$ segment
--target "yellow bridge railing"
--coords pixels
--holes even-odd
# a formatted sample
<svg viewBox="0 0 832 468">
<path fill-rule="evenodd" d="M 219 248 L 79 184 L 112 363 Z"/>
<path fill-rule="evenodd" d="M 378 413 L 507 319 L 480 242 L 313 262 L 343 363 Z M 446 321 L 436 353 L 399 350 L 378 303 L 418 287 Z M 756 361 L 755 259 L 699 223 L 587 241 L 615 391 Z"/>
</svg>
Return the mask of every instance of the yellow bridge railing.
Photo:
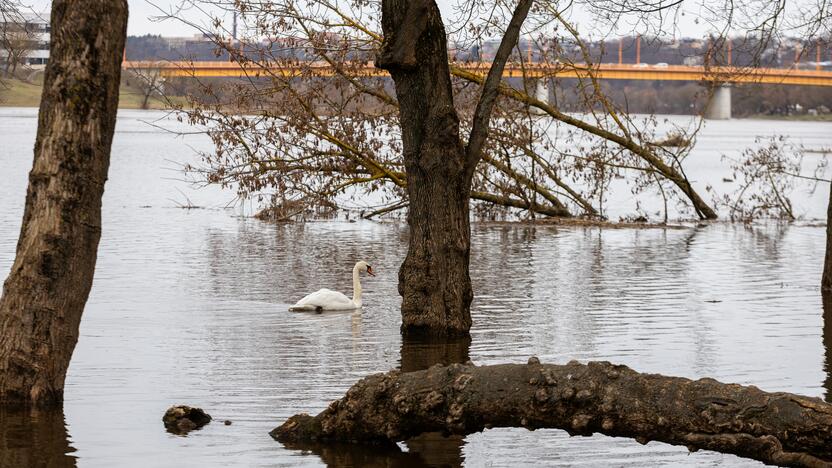
<svg viewBox="0 0 832 468">
<path fill-rule="evenodd" d="M 673 65 L 623 64 L 598 64 L 590 67 L 578 65 L 552 64 L 532 64 L 521 66 L 510 64 L 505 67 L 503 77 L 552 78 L 587 78 L 592 76 L 605 80 L 695 81 L 707 81 L 721 83 L 754 83 L 823 86 L 832 86 L 832 71 L 791 68 L 751 68 L 730 66 L 710 67 Z M 271 76 L 280 77 L 325 77 L 342 73 L 325 62 L 298 62 L 294 64 L 247 62 L 243 63 L 220 61 L 124 61 L 122 69 L 147 72 L 158 71 L 162 77 L 236 77 L 267 78 Z M 343 68 L 351 76 L 379 77 L 388 75 L 386 71 L 377 68 L 371 63 L 361 64 L 344 64 Z M 485 75 L 491 63 L 469 62 L 454 62 L 456 67 Z"/>
</svg>

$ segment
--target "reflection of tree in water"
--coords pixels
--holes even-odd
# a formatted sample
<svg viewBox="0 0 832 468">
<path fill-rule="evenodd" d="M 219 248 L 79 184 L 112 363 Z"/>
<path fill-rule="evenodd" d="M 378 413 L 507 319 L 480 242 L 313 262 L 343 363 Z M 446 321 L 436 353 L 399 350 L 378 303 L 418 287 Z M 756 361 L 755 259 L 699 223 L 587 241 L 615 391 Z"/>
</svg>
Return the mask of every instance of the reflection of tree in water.
<svg viewBox="0 0 832 468">
<path fill-rule="evenodd" d="M 350 467 L 373 468 L 401 467 L 405 468 L 416 467 L 423 467 L 428 464 L 422 459 L 419 454 L 402 452 L 397 445 L 389 446 L 375 446 L 326 442 L 322 443 L 305 443 L 287 443 L 283 444 L 286 449 L 311 452 L 318 456 L 329 467 Z"/>
<path fill-rule="evenodd" d="M 832 294 L 823 294 L 823 342 L 825 350 L 825 362 L 824 367 L 826 374 L 824 386 L 826 390 L 826 401 L 832 403 Z"/>
<path fill-rule="evenodd" d="M 403 338 L 401 349 L 401 355 L 400 368 L 402 372 L 413 372 L 426 369 L 436 364 L 448 365 L 454 363 L 463 363 L 469 360 L 469 353 L 471 342 L 470 336 L 454 338 L 408 336 Z"/>
<path fill-rule="evenodd" d="M 463 460 L 462 454 L 463 436 L 453 435 L 446 437 L 439 432 L 421 434 L 404 442 L 409 452 L 403 452 L 398 445 L 380 446 L 371 446 L 355 444 L 321 443 L 284 443 L 286 449 L 309 451 L 319 456 L 324 463 L 331 467 L 351 466 L 372 468 L 379 467 L 460 467 Z M 436 364 L 446 365 L 454 363 L 463 363 L 469 360 L 470 337 L 449 338 L 431 337 L 405 337 L 402 342 L 400 368 L 402 372 L 412 372 L 426 369 Z"/>
<path fill-rule="evenodd" d="M 65 422 L 62 411 L 16 410 L 0 407 L 0 464 L 0 468 L 34 467 L 67 468 L 76 466 L 76 458 L 70 454 L 76 450 L 70 444 Z"/>
<path fill-rule="evenodd" d="M 454 363 L 463 363 L 468 361 L 471 341 L 470 337 L 447 338 L 427 337 L 403 337 L 401 352 L 401 372 L 412 372 L 426 369 L 436 364 L 447 365 Z M 454 467 L 463 465 L 462 448 L 464 436 L 454 435 L 446 437 L 439 432 L 424 433 L 405 441 L 410 453 L 417 454 L 430 466 Z"/>
<path fill-rule="evenodd" d="M 740 252 L 748 256 L 752 260 L 748 263 L 753 263 L 753 260 L 761 257 L 767 260 L 774 262 L 781 260 L 782 254 L 783 240 L 789 232 L 789 223 L 777 223 L 760 226 L 756 226 L 752 224 L 744 224 L 739 228 L 735 228 L 735 245 L 739 245 Z"/>
</svg>

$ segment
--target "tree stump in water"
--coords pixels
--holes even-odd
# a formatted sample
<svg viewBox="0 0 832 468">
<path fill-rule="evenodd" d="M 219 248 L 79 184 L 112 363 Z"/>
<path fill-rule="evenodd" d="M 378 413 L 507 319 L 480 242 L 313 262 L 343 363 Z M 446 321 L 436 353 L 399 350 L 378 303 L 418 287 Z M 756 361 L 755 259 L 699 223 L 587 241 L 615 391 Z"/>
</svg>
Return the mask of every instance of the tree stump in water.
<svg viewBox="0 0 832 468">
<path fill-rule="evenodd" d="M 179 435 L 184 435 L 193 430 L 201 428 L 212 420 L 211 416 L 201 409 L 183 405 L 171 406 L 165 413 L 162 419 L 167 431 Z"/>
</svg>

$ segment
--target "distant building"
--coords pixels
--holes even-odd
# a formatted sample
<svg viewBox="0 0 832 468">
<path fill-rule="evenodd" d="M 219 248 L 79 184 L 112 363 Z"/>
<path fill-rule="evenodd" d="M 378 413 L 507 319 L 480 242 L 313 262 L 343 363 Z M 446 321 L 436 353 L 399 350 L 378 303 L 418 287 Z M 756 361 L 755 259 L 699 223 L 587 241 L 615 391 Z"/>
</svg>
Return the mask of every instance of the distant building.
<svg viewBox="0 0 832 468">
<path fill-rule="evenodd" d="M 682 63 L 687 66 L 701 66 L 703 63 L 703 57 L 701 56 L 687 56 L 689 57 L 684 57 Z"/>
<path fill-rule="evenodd" d="M 37 68 L 45 66 L 49 59 L 50 37 L 51 28 L 48 13 L 42 14 L 23 14 L 22 23 L 0 23 L 0 31 L 6 31 L 20 36 L 18 40 L 22 40 L 26 43 L 22 48 L 24 52 L 19 64 Z M 9 51 L 7 45 L 0 42 L 0 65 L 5 66 L 9 56 Z"/>
</svg>

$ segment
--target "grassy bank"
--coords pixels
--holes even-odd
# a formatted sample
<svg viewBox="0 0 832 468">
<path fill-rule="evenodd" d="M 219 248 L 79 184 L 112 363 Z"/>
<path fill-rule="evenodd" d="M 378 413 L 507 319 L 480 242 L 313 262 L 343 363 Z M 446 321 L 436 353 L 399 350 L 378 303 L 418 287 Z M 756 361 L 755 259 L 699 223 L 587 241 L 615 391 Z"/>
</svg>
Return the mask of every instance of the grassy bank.
<svg viewBox="0 0 832 468">
<path fill-rule="evenodd" d="M 16 79 L 7 79 L 3 78 L 0 87 L 0 107 L 39 107 L 42 89 L 42 83 L 35 81 L 29 82 Z M 122 83 L 120 89 L 119 108 L 128 109 L 140 109 L 142 103 L 143 97 L 139 89 Z M 168 108 L 167 103 L 157 97 L 151 97 L 148 104 L 150 109 L 163 109 Z"/>
</svg>

